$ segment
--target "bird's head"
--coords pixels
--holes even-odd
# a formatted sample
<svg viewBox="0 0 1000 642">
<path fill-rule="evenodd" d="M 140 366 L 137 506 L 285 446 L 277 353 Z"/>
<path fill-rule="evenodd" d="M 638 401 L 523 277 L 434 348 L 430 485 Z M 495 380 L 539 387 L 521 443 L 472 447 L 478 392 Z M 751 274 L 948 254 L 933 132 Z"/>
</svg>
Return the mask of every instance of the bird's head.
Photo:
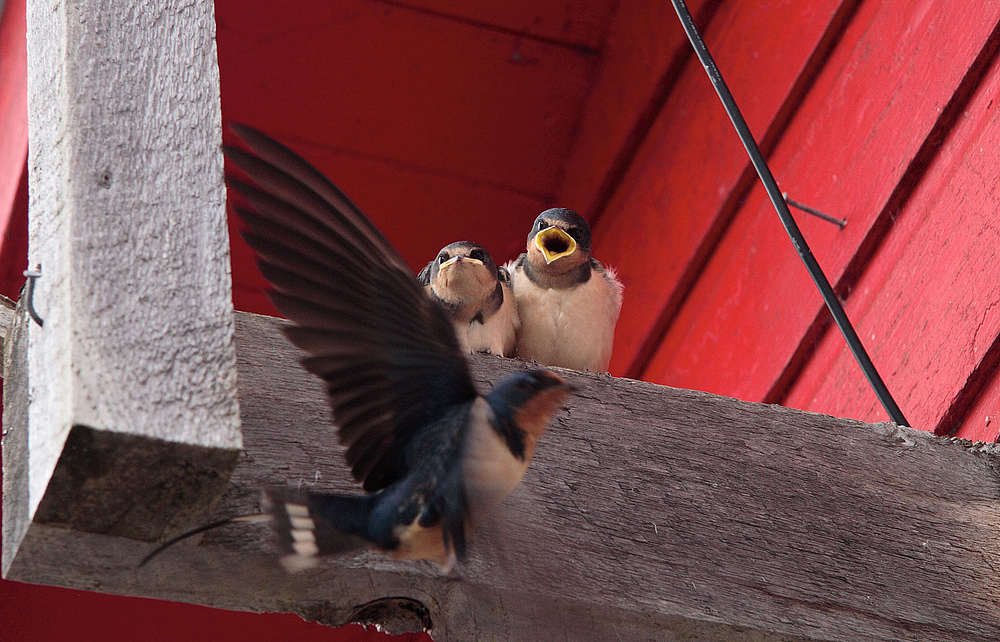
<svg viewBox="0 0 1000 642">
<path fill-rule="evenodd" d="M 591 229 L 586 220 L 573 210 L 562 208 L 552 208 L 541 213 L 535 220 L 527 240 L 527 256 L 535 268 L 546 273 L 561 274 L 576 268 L 591 258 Z"/>
<path fill-rule="evenodd" d="M 428 286 L 439 299 L 451 303 L 462 304 L 483 300 L 492 295 L 497 286 L 497 267 L 489 252 L 478 244 L 466 241 L 459 241 L 442 248 L 435 259 L 426 266 L 417 277 L 423 285 Z"/>
<path fill-rule="evenodd" d="M 562 407 L 567 397 L 578 389 L 549 370 L 529 370 L 513 374 L 500 381 L 486 398 L 493 412 L 502 420 L 512 422 L 527 433 L 533 439 L 537 439 L 546 428 L 555 412 Z"/>
</svg>

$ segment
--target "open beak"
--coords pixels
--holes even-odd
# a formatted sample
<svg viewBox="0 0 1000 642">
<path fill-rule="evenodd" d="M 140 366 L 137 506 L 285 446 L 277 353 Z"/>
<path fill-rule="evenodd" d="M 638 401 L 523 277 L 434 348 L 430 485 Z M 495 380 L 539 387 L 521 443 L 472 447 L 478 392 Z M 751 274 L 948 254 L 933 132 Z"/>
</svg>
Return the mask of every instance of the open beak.
<svg viewBox="0 0 1000 642">
<path fill-rule="evenodd" d="M 483 265 L 483 262 L 480 260 L 464 256 L 458 255 L 453 257 L 441 265 L 439 269 L 443 269 L 454 264 L 463 262 L 476 264 Z"/>
<path fill-rule="evenodd" d="M 563 230 L 555 226 L 551 226 L 538 232 L 535 237 L 535 243 L 543 255 L 547 264 L 550 264 L 559 258 L 573 254 L 577 248 L 577 243 L 575 239 Z"/>
</svg>

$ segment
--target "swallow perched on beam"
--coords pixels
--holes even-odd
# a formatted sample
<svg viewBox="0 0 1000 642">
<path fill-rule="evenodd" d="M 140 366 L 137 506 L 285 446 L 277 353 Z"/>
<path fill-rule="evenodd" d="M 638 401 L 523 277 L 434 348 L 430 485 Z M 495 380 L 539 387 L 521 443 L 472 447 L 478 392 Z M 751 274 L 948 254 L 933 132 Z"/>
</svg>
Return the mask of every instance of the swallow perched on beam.
<svg viewBox="0 0 1000 642">
<path fill-rule="evenodd" d="M 470 533 L 518 484 L 533 457 L 536 442 L 574 388 L 556 374 L 543 370 L 523 371 L 504 378 L 486 397 L 478 394 L 446 310 L 424 292 L 411 270 L 378 229 L 338 188 L 298 155 L 255 129 L 233 124 L 232 129 L 250 151 L 224 146 L 226 157 L 245 172 L 257 185 L 228 178 L 228 185 L 251 206 L 234 208 L 246 227 L 243 236 L 258 255 L 258 267 L 274 289 L 268 294 L 277 309 L 293 322 L 283 330 L 291 342 L 307 353 L 301 364 L 325 382 L 339 441 L 345 448 L 346 461 L 367 494 L 350 495 L 316 492 L 266 491 L 265 508 L 287 553 L 283 560 L 288 569 L 308 568 L 321 555 L 338 554 L 363 542 L 399 559 L 432 560 L 445 570 L 465 554 Z"/>
<path fill-rule="evenodd" d="M 517 347 L 517 356 L 544 364 L 582 370 L 607 371 L 611 358 L 615 327 L 621 310 L 623 287 L 613 270 L 608 270 L 597 260 L 591 257 L 591 230 L 586 220 L 572 209 L 554 208 L 542 212 L 535 220 L 527 240 L 526 252 L 507 266 L 511 274 L 513 290 L 522 324 Z"/>
<path fill-rule="evenodd" d="M 429 295 L 441 304 L 452 321 L 460 346 L 468 352 L 486 352 L 501 356 L 513 356 L 520 323 L 510 283 L 510 276 L 506 268 L 497 266 L 488 251 L 476 243 L 459 241 L 442 248 L 436 257 L 418 274 L 418 281 L 424 285 Z"/>
</svg>

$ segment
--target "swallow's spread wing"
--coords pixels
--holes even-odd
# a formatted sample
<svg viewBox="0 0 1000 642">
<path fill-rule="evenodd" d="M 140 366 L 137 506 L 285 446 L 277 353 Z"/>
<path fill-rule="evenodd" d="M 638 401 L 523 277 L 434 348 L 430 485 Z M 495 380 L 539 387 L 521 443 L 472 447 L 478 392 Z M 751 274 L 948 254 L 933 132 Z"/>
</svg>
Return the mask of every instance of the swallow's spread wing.
<svg viewBox="0 0 1000 642">
<path fill-rule="evenodd" d="M 254 209 L 235 208 L 249 229 L 242 234 L 259 256 L 260 271 L 275 289 L 269 294 L 277 310 L 297 324 L 284 329 L 290 341 L 311 355 L 302 361 L 305 368 L 325 380 L 334 418 L 352 472 L 368 491 L 381 490 L 407 473 L 404 451 L 418 430 L 442 417 L 451 406 L 474 399 L 476 391 L 450 322 L 440 306 L 427 297 L 405 262 L 377 228 L 337 187 L 297 154 L 263 134 L 243 125 L 231 126 L 250 151 L 224 146 L 227 157 L 247 173 L 258 187 L 231 179 L 227 181 Z"/>
</svg>

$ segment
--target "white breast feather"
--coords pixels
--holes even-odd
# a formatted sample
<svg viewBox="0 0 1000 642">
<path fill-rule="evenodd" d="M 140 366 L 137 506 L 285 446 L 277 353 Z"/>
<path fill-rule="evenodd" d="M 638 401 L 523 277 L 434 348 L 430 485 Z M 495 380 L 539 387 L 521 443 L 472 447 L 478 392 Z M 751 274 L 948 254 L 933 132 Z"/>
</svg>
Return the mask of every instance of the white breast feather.
<svg viewBox="0 0 1000 642">
<path fill-rule="evenodd" d="M 586 283 L 564 289 L 551 289 L 541 288 L 511 267 L 514 291 L 522 326 L 517 349 L 517 356 L 544 364 L 582 370 L 607 371 L 612 353 L 615 326 L 621 310 L 623 288 L 613 269 L 609 269 L 603 275 L 595 271 Z"/>
<path fill-rule="evenodd" d="M 462 463 L 468 512 L 466 516 L 468 534 L 511 493 L 523 477 L 530 462 L 527 458 L 523 461 L 514 456 L 498 433 L 490 426 L 488 417 L 493 414 L 484 398 L 480 397 L 473 403 L 470 413 L 469 431 L 465 441 Z M 406 559 L 429 559 L 435 561 L 446 573 L 455 562 L 455 550 L 445 551 L 440 524 L 427 528 L 419 526 L 419 517 L 410 524 L 397 529 L 396 534 L 400 541 L 399 547 L 393 552 L 394 557 Z"/>
<path fill-rule="evenodd" d="M 501 284 L 503 295 L 503 302 L 498 310 L 481 324 L 474 322 L 470 324 L 456 324 L 456 330 L 463 348 L 469 352 L 487 352 L 501 356 L 512 356 L 516 345 L 517 335 L 521 325 L 513 294 L 506 285 Z"/>
<path fill-rule="evenodd" d="M 468 504 L 472 512 L 469 516 L 472 525 L 477 524 L 503 501 L 517 485 L 524 475 L 530 462 L 514 456 L 503 439 L 490 425 L 487 417 L 492 412 L 483 398 L 479 398 L 474 404 L 463 459 L 463 467 Z"/>
</svg>

